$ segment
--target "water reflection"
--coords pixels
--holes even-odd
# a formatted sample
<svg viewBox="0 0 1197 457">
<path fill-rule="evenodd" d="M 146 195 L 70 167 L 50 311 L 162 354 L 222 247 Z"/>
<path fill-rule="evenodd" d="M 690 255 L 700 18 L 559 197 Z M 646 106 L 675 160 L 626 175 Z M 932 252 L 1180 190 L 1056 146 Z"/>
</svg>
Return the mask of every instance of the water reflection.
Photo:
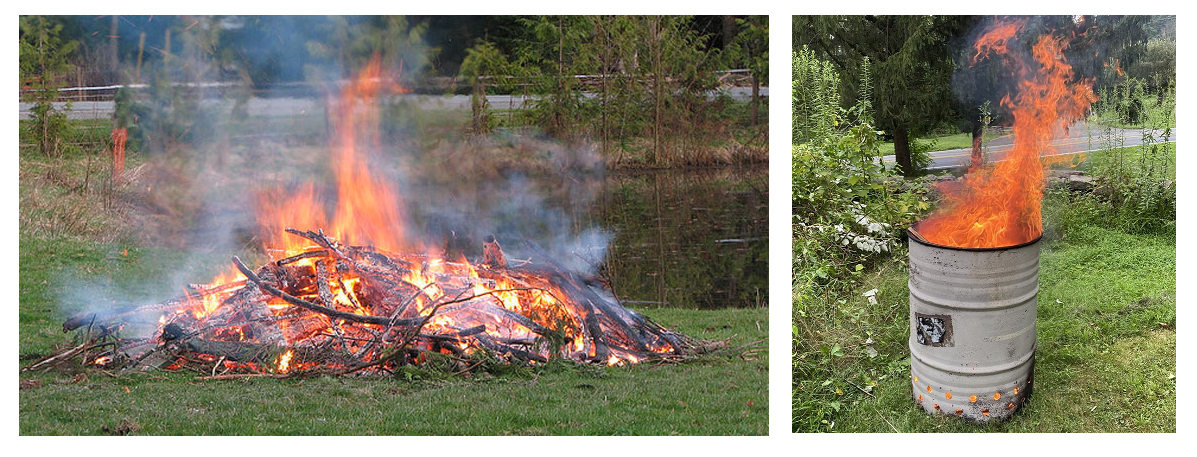
<svg viewBox="0 0 1197 457">
<path fill-rule="evenodd" d="M 713 308 L 767 306 L 768 258 L 767 168 L 739 168 L 739 169 L 663 171 L 612 175 L 605 178 L 604 189 L 592 212 L 601 224 L 616 235 L 604 263 L 604 271 L 617 295 L 634 306 L 661 306 L 708 309 Z"/>
</svg>

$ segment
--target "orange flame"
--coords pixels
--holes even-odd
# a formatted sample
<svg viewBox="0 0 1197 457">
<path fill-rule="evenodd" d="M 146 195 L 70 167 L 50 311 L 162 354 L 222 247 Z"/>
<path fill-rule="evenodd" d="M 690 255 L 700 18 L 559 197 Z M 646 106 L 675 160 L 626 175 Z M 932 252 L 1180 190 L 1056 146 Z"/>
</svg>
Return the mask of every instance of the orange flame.
<svg viewBox="0 0 1197 457">
<path fill-rule="evenodd" d="M 293 357 L 293 350 L 289 349 L 287 351 L 279 356 L 277 366 L 277 372 L 286 374 L 290 368 L 290 363 Z"/>
<path fill-rule="evenodd" d="M 1008 59 L 1014 66 L 1020 81 L 1014 100 L 1008 95 L 1001 102 L 1012 111 L 1014 122 L 1014 145 L 1004 159 L 988 167 L 973 169 L 957 187 L 943 187 L 943 203 L 929 218 L 919 223 L 916 229 L 922 237 L 933 243 L 955 247 L 982 248 L 1012 246 L 1032 241 L 1042 235 L 1041 202 L 1046 167 L 1040 157 L 1055 155 L 1052 140 L 1083 115 L 1095 97 L 1092 91 L 1092 78 L 1073 83 L 1075 73 L 1062 55 L 1068 44 L 1064 39 L 1047 35 L 1040 38 L 1031 51 L 1036 69 L 1016 59 Z M 1012 24 L 1000 24 L 977 40 L 978 56 L 992 52 L 1003 54 L 1009 52 L 1009 43 L 1025 22 L 1019 21 Z"/>
<path fill-rule="evenodd" d="M 222 300 L 228 294 L 222 293 L 205 293 L 200 296 L 200 303 L 192 305 L 192 313 L 196 319 L 202 318 L 210 314 L 220 307 Z M 235 266 L 231 266 L 213 279 L 209 284 L 225 284 L 244 279 L 244 277 Z M 190 297 L 192 296 L 185 291 L 184 295 Z M 231 289 L 230 292 L 236 289 Z"/>
<path fill-rule="evenodd" d="M 258 199 L 258 218 L 264 247 L 269 250 L 283 250 L 289 255 L 301 252 L 309 243 L 285 233 L 283 229 L 289 227 L 323 227 L 328 235 L 347 243 L 371 244 L 383 250 L 398 251 L 417 247 L 403 237 L 405 206 L 395 191 L 372 172 L 366 158 L 367 152 L 381 148 L 378 97 L 409 91 L 393 79 L 384 76 L 381 59 L 376 55 L 354 80 L 345 86 L 338 97 L 328 100 L 334 115 L 332 121 L 336 129 L 331 160 L 337 181 L 336 207 L 331 217 L 323 211 L 325 206 L 311 183 L 305 184 L 285 195 L 281 188 L 262 192 Z"/>
<path fill-rule="evenodd" d="M 990 31 L 978 38 L 975 44 L 976 53 L 971 61 L 974 65 L 980 60 L 982 56 L 987 56 L 992 53 L 1003 55 L 1008 53 L 1008 47 L 1011 41 L 1015 38 L 1015 34 L 1026 26 L 1026 19 L 1012 21 L 1007 23 L 1000 23 L 993 26 Z"/>
</svg>

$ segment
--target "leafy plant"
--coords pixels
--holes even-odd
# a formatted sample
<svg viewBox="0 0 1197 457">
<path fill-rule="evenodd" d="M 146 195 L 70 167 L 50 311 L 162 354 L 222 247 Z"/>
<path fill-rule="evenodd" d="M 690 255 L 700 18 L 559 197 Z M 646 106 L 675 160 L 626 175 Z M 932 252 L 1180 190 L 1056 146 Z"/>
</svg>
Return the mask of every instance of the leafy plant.
<svg viewBox="0 0 1197 457">
<path fill-rule="evenodd" d="M 1100 119 L 1116 119 L 1118 123 L 1134 120 L 1141 125 L 1141 146 L 1126 148 L 1123 130 L 1109 125 L 1103 126 L 1099 134 L 1099 146 L 1103 149 L 1093 154 L 1091 172 L 1098 182 L 1094 195 L 1086 197 L 1096 199 L 1102 204 L 1096 207 L 1102 218 L 1131 233 L 1174 233 L 1176 213 L 1175 162 L 1176 156 L 1175 143 L 1171 141 L 1175 122 L 1175 92 L 1169 91 L 1162 94 L 1159 104 L 1149 100 L 1157 96 L 1144 92 L 1140 82 L 1130 79 L 1105 93 L 1109 98 L 1098 109 Z M 1143 107 L 1149 108 L 1138 112 L 1133 111 Z"/>
<path fill-rule="evenodd" d="M 458 75 L 469 80 L 473 88 L 471 92 L 471 102 L 472 112 L 471 131 L 476 134 L 486 134 L 494 127 L 486 95 L 486 88 L 488 84 L 510 90 L 510 76 L 518 71 L 518 68 L 512 65 L 507 58 L 493 43 L 484 40 L 467 50 L 467 54 L 462 63 Z"/>
<path fill-rule="evenodd" d="M 752 78 L 752 111 L 751 124 L 758 125 L 760 106 L 760 89 L 761 81 L 768 81 L 768 16 L 750 16 L 742 19 L 738 18 L 734 21 L 741 30 L 735 37 L 728 49 L 728 60 L 735 64 L 741 64 L 749 70 Z"/>
<path fill-rule="evenodd" d="M 795 54 L 795 94 L 795 116 L 795 123 L 802 135 L 793 149 L 794 311 L 794 428 L 805 431 L 834 431 L 834 416 L 843 408 L 853 392 L 867 391 L 878 381 L 895 372 L 845 372 L 853 359 L 879 357 L 877 338 L 886 334 L 885 341 L 897 341 L 892 328 L 869 325 L 871 314 L 893 315 L 895 302 L 879 300 L 877 288 L 860 295 L 854 290 L 890 260 L 903 257 L 902 231 L 929 210 L 928 187 L 922 179 L 904 179 L 881 162 L 879 133 L 872 124 L 871 81 L 866 62 L 859 101 L 849 109 L 840 109 L 837 76 L 831 67 L 804 50 Z M 856 299 L 868 304 L 857 307 Z M 921 143 L 927 150 L 934 144 Z"/>
<path fill-rule="evenodd" d="M 635 159 L 649 165 L 664 165 L 682 163 L 694 156 L 677 152 L 703 149 L 722 132 L 726 119 L 718 118 L 726 99 L 709 100 L 708 96 L 718 83 L 711 70 L 724 58 L 719 51 L 708 46 L 710 36 L 699 32 L 692 24 L 692 18 L 683 16 L 544 16 L 519 20 L 527 30 L 527 38 L 515 48 L 513 61 L 529 84 L 524 85 L 525 95 L 535 93 L 538 97 L 526 103 L 519 113 L 527 123 L 558 139 L 569 141 L 590 138 L 599 139 L 605 152 L 615 145 L 619 150 L 617 162 L 623 160 L 625 152 L 639 153 Z M 594 75 L 598 77 L 581 78 L 577 75 Z"/>
<path fill-rule="evenodd" d="M 812 114 L 820 119 L 795 119 L 795 125 L 803 120 L 806 141 L 793 146 L 793 205 L 795 241 L 795 276 L 799 290 L 798 307 L 802 307 L 803 291 L 834 282 L 836 278 L 857 276 L 868 264 L 900 247 L 901 231 L 930 207 L 926 186 L 920 181 L 905 181 L 880 161 L 878 133 L 871 124 L 871 106 L 869 97 L 864 97 L 850 110 L 840 110 L 833 78 L 828 78 L 830 68 L 807 55 L 801 54 L 795 56 L 796 72 L 813 76 L 814 87 L 823 95 L 795 100 L 804 107 L 797 115 Z M 863 87 L 869 85 L 867 73 Z M 924 143 L 926 149 L 933 145 Z"/>
<path fill-rule="evenodd" d="M 841 117 L 841 101 L 839 91 L 840 82 L 838 73 L 830 62 L 819 60 L 809 48 L 804 47 L 801 51 L 795 52 L 793 57 L 792 76 L 793 142 L 804 143 L 815 138 L 828 135 L 835 130 Z"/>
<path fill-rule="evenodd" d="M 58 36 L 64 26 L 43 16 L 21 16 L 20 20 L 19 63 L 22 88 L 28 90 L 21 95 L 23 99 L 33 103 L 29 127 L 22 132 L 31 138 L 40 152 L 49 157 L 61 156 L 61 138 L 68 135 L 70 127 L 64 111 L 70 109 L 69 101 L 63 110 L 56 109 L 53 104 L 59 94 L 59 89 L 63 86 L 62 77 L 74 68 L 66 60 L 79 44 L 74 40 L 64 41 Z"/>
</svg>

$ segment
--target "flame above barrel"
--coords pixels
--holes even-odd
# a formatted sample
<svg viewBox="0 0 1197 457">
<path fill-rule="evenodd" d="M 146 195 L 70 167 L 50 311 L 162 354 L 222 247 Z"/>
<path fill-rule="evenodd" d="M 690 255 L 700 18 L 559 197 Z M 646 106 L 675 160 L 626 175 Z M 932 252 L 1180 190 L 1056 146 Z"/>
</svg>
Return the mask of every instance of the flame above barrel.
<svg viewBox="0 0 1197 457">
<path fill-rule="evenodd" d="M 1032 241 L 1042 235 L 1041 204 L 1045 174 L 1045 157 L 1056 155 L 1052 140 L 1063 134 L 1074 121 L 1083 117 L 1089 106 L 1096 98 L 1092 89 L 1093 79 L 1079 79 L 1063 54 L 1068 45 L 1068 39 L 1047 34 L 1037 38 L 1029 59 L 1016 57 L 1017 33 L 1025 29 L 1026 20 L 999 22 L 992 26 L 976 41 L 974 61 L 984 58 L 1003 58 L 1019 81 L 1015 94 L 1006 95 L 1001 101 L 1013 114 L 1013 146 L 1004 159 L 992 164 L 971 169 L 962 181 L 941 187 L 943 194 L 941 205 L 930 217 L 917 225 L 917 233 L 931 243 L 954 247 L 983 248 L 1014 246 Z"/>
</svg>

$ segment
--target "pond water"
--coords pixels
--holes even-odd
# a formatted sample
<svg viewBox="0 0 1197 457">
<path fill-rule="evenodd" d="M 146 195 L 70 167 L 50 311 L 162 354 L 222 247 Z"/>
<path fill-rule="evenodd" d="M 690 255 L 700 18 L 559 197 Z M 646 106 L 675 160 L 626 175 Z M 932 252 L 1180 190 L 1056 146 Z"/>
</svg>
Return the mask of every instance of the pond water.
<svg viewBox="0 0 1197 457">
<path fill-rule="evenodd" d="M 606 178 L 603 191 L 592 211 L 599 222 L 615 234 L 603 268 L 617 296 L 633 307 L 659 306 L 707 309 L 718 308 L 768 306 L 768 204 L 767 167 L 708 170 L 672 170 L 612 175 Z"/>
</svg>

